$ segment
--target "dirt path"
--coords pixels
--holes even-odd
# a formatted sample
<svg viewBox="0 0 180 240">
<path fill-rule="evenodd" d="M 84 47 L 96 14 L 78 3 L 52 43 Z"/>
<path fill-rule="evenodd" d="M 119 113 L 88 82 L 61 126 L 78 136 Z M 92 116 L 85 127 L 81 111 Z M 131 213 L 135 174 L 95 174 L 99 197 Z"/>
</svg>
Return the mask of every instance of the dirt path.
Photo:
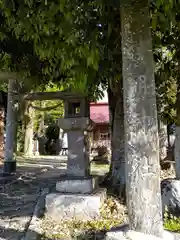
<svg viewBox="0 0 180 240">
<path fill-rule="evenodd" d="M 24 235 L 30 221 L 38 198 L 40 193 L 41 189 L 45 187 L 51 187 L 55 182 L 60 175 L 59 170 L 46 169 L 38 167 L 20 167 L 16 170 L 20 175 L 19 179 L 10 183 L 0 186 L 0 239 L 2 240 L 6 239 L 7 240 L 17 240 L 21 239 Z"/>
</svg>

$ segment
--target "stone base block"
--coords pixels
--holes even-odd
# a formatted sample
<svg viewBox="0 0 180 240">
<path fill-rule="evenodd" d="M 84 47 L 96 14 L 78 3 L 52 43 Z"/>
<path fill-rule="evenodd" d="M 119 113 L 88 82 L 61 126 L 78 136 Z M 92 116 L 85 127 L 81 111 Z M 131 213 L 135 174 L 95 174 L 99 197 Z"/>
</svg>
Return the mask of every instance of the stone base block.
<svg viewBox="0 0 180 240">
<path fill-rule="evenodd" d="M 100 214 L 100 209 L 101 205 L 105 198 L 106 194 L 106 189 L 99 189 L 94 192 L 88 195 L 89 194 L 74 194 L 52 193 L 46 196 L 46 213 L 51 219 L 58 220 L 58 221 L 62 219 L 65 220 L 69 220 L 73 219 L 87 221 L 85 220 L 90 220 L 99 218 Z"/>
<path fill-rule="evenodd" d="M 113 231 L 113 230 L 106 233 L 106 237 L 105 240 L 139 240 L 143 239 L 150 240 L 180 240 L 180 235 L 178 236 L 177 234 L 169 232 L 170 231 L 164 231 L 163 236 L 162 238 L 151 235 L 146 234 L 130 230 L 129 231 L 129 227 L 126 225 L 125 224 L 123 228 L 123 226 L 118 229 Z"/>
<path fill-rule="evenodd" d="M 56 189 L 58 192 L 65 193 L 89 193 L 93 192 L 93 190 L 97 187 L 98 183 L 98 177 L 79 178 L 69 178 L 65 177 L 67 178 L 62 179 L 56 183 Z"/>
</svg>

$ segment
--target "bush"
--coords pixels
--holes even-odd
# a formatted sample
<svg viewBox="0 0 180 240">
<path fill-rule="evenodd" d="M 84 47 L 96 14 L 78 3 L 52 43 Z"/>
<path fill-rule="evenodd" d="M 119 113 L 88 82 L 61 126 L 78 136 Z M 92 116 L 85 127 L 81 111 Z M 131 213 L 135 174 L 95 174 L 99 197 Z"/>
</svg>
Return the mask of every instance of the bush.
<svg viewBox="0 0 180 240">
<path fill-rule="evenodd" d="M 164 215 L 164 228 L 170 231 L 180 232 L 180 218 L 175 217 L 168 213 L 168 212 L 167 208 L 166 211 Z"/>
<path fill-rule="evenodd" d="M 59 126 L 58 125 L 53 123 L 54 124 L 49 125 L 47 129 L 46 128 L 46 133 L 45 134 L 47 139 L 51 139 L 55 140 L 59 138 Z"/>
<path fill-rule="evenodd" d="M 170 218 L 165 220 L 164 225 L 165 229 L 170 230 L 168 231 L 173 231 L 180 232 L 180 219 L 178 218 L 172 217 Z"/>
<path fill-rule="evenodd" d="M 102 156 L 108 152 L 108 150 L 106 146 L 98 146 L 97 148 L 98 156 Z"/>
<path fill-rule="evenodd" d="M 46 133 L 45 133 L 47 140 L 45 144 L 45 150 L 47 155 L 57 155 L 59 151 L 57 148 L 57 141 L 59 141 L 59 129 L 58 125 L 53 123 L 54 124 L 49 125 L 47 129 L 46 128 Z"/>
<path fill-rule="evenodd" d="M 98 155 L 93 158 L 93 162 L 94 161 L 97 163 L 104 164 L 108 164 L 109 162 L 108 158 L 109 154 L 109 152 L 107 146 L 98 146 L 96 149 L 96 150 L 98 154 Z"/>
</svg>

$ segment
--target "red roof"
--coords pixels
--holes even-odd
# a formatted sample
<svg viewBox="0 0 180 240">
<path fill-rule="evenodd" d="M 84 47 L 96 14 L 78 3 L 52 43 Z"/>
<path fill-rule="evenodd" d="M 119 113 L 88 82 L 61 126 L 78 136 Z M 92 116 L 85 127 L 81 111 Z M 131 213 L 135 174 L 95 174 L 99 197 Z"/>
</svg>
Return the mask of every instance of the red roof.
<svg viewBox="0 0 180 240">
<path fill-rule="evenodd" d="M 91 120 L 95 122 L 96 123 L 109 123 L 109 108 L 108 103 L 104 103 L 100 102 L 102 103 L 91 103 L 90 106 L 90 116 Z"/>
</svg>

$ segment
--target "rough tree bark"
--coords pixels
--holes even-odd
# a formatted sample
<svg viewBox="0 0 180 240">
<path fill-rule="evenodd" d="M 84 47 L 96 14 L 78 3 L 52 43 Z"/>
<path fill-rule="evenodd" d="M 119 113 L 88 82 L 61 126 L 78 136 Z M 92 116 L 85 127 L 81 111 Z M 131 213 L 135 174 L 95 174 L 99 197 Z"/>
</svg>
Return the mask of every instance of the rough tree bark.
<svg viewBox="0 0 180 240">
<path fill-rule="evenodd" d="M 0 109 L 0 160 L 3 160 L 4 158 L 4 109 L 2 106 Z"/>
<path fill-rule="evenodd" d="M 177 84 L 177 90 L 176 107 L 176 116 L 177 114 L 176 123 L 175 136 L 174 151 L 175 163 L 176 177 L 179 181 L 180 179 L 180 84 Z M 180 79 L 179 78 L 177 82 L 179 83 Z"/>
<path fill-rule="evenodd" d="M 159 151 L 160 161 L 163 160 L 165 160 L 167 158 L 168 142 L 167 125 L 162 118 L 162 114 L 164 110 L 164 108 L 160 102 L 159 99 L 159 97 L 158 96 L 156 100 L 157 104 L 157 110 L 158 122 L 158 126 L 159 142 Z"/>
<path fill-rule="evenodd" d="M 132 0 L 130 4 L 124 4 L 121 8 L 122 47 L 123 75 L 124 100 L 125 138 L 126 179 L 126 193 L 129 219 L 131 229 L 153 235 L 162 237 L 163 233 L 162 214 L 160 183 L 159 146 L 157 116 L 155 86 L 151 34 L 149 18 L 149 5 L 148 0 Z"/>
<path fill-rule="evenodd" d="M 34 111 L 31 106 L 30 106 L 28 102 L 26 103 L 25 120 L 25 128 L 24 145 L 24 155 L 27 156 L 32 156 L 33 154 L 33 131 L 34 133 L 33 128 L 33 121 Z"/>
<path fill-rule="evenodd" d="M 159 115 L 158 122 L 158 126 L 159 140 L 159 144 L 160 156 L 160 160 L 162 160 L 166 159 L 167 155 L 168 140 L 167 133 L 167 126 L 162 120 L 160 116 Z"/>
<path fill-rule="evenodd" d="M 124 198 L 125 188 L 125 170 L 124 149 L 124 120 L 123 99 L 123 93 L 121 83 L 119 82 L 120 83 L 115 83 L 115 85 L 113 88 L 109 86 L 108 90 L 109 106 L 110 113 L 111 133 L 111 146 L 112 152 L 110 172 L 110 181 L 113 189 L 117 192 L 120 197 Z"/>
<path fill-rule="evenodd" d="M 0 160 L 4 160 L 4 149 L 5 143 L 4 139 L 5 127 L 5 122 L 7 106 L 7 93 L 6 93 L 2 91 L 0 93 Z"/>
<path fill-rule="evenodd" d="M 8 102 L 7 107 L 6 126 L 6 132 L 5 151 L 5 156 L 4 167 L 3 171 L 5 174 L 9 174 L 16 171 L 16 160 L 14 157 L 14 153 L 16 142 L 16 138 L 17 122 L 17 118 L 16 120 L 17 114 L 17 104 L 13 97 L 13 93 L 16 92 L 16 81 L 11 79 L 8 84 Z"/>
</svg>

